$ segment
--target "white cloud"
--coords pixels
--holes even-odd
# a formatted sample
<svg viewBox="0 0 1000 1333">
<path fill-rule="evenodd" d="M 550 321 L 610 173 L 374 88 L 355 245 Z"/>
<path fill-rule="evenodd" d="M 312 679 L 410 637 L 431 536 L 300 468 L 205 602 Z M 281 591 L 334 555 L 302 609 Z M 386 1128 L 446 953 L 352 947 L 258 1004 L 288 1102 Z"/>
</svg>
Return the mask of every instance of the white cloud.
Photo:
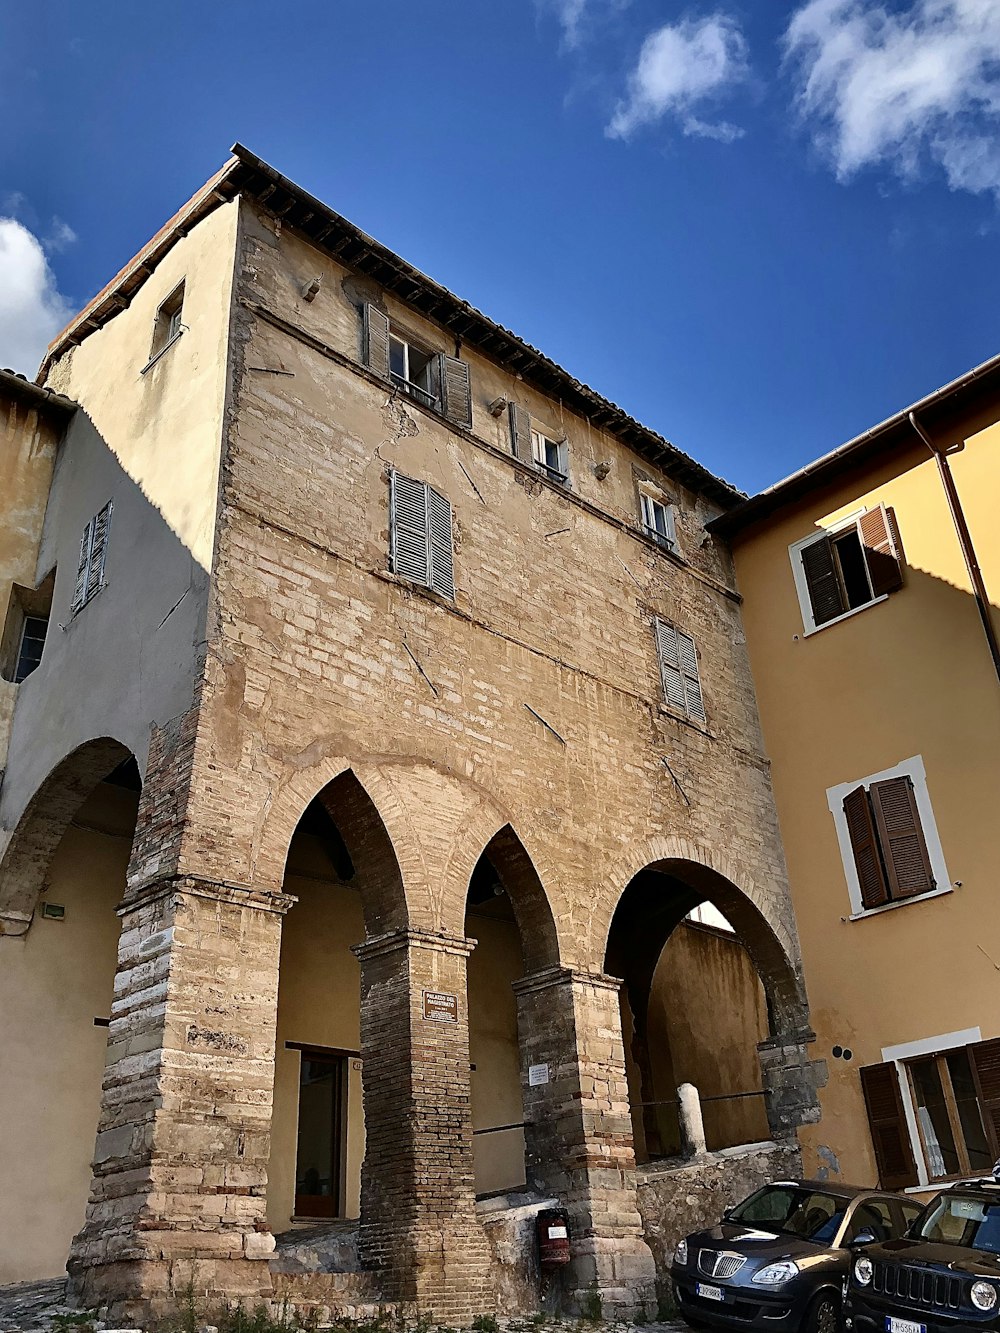
<svg viewBox="0 0 1000 1333">
<path fill-rule="evenodd" d="M 905 178 L 915 178 L 929 162 L 941 167 L 951 189 L 1000 194 L 1000 4 L 995 0 L 913 0 L 906 9 L 892 11 L 869 0 L 809 0 L 793 17 L 785 35 L 785 52 L 798 71 L 800 109 L 813 124 L 816 141 L 831 159 L 839 179 L 847 180 L 863 167 L 883 165 Z"/>
<path fill-rule="evenodd" d="M 41 242 L 47 253 L 61 253 L 77 241 L 78 237 L 72 227 L 57 216 L 54 216 L 48 232 Z"/>
<path fill-rule="evenodd" d="M 628 6 L 631 0 L 535 0 L 541 11 L 554 14 L 562 29 L 564 46 L 571 50 L 578 48 L 594 31 L 601 21 L 617 14 Z"/>
<path fill-rule="evenodd" d="M 70 318 L 73 310 L 58 289 L 41 242 L 28 228 L 12 217 L 0 217 L 0 366 L 34 376 L 48 343 Z"/>
<path fill-rule="evenodd" d="M 629 74 L 627 96 L 619 103 L 605 133 L 610 137 L 626 139 L 638 128 L 669 115 L 677 117 L 685 134 L 731 141 L 743 132 L 737 127 L 724 123 L 712 124 L 700 118 L 694 111 L 744 81 L 748 75 L 747 44 L 735 19 L 718 12 L 701 19 L 668 24 L 651 33 L 643 42 L 635 69 Z"/>
</svg>

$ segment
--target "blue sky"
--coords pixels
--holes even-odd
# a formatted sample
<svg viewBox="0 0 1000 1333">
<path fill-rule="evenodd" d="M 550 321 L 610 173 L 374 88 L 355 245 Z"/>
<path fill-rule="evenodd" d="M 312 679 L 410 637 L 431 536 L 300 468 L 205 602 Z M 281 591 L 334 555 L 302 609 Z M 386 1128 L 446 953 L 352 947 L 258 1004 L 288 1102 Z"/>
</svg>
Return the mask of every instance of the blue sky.
<svg viewBox="0 0 1000 1333">
<path fill-rule="evenodd" d="M 1000 350 L 1000 4 L 995 0 L 751 0 L 687 5 L 641 0 L 453 0 L 275 3 L 172 0 L 168 6 L 54 0 L 32 5 L 0 0 L 0 362 L 33 374 L 43 344 L 222 162 L 236 139 L 712 468 L 749 491 L 766 485 Z"/>
</svg>

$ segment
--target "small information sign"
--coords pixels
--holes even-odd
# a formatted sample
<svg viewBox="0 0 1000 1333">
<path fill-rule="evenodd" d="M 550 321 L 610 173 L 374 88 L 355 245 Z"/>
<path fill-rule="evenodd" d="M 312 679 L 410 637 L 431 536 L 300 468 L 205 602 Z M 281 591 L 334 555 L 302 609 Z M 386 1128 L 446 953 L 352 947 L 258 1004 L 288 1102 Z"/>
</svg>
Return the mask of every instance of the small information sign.
<svg viewBox="0 0 1000 1333">
<path fill-rule="evenodd" d="M 539 1086 L 549 1083 L 549 1067 L 547 1063 L 529 1066 L 529 1086 Z"/>
<path fill-rule="evenodd" d="M 445 1023 L 458 1023 L 458 1000 L 456 994 L 424 990 L 422 994 L 423 1004 L 423 1019 L 431 1021 Z"/>
</svg>

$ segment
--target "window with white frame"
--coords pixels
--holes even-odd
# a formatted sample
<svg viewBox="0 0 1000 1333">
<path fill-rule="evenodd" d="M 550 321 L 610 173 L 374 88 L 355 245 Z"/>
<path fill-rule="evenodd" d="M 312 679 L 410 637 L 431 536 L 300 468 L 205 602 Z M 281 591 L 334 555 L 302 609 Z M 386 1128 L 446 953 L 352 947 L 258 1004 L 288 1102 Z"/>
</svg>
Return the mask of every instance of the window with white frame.
<svg viewBox="0 0 1000 1333">
<path fill-rule="evenodd" d="M 561 432 L 541 424 L 520 404 L 511 399 L 508 403 L 508 414 L 511 450 L 519 460 L 533 466 L 553 481 L 563 485 L 569 485 L 569 448 L 567 439 Z"/>
<path fill-rule="evenodd" d="M 179 338 L 184 328 L 182 317 L 185 287 L 185 283 L 181 282 L 160 305 L 155 318 L 153 334 L 148 363 L 151 364 Z"/>
<path fill-rule="evenodd" d="M 542 429 L 532 428 L 531 435 L 533 461 L 552 480 L 562 483 L 568 481 L 568 447 L 566 439 L 554 439 Z"/>
<path fill-rule="evenodd" d="M 452 509 L 449 500 L 429 485 L 393 471 L 390 478 L 390 557 L 393 572 L 451 599 L 455 597 L 453 562 Z"/>
<path fill-rule="evenodd" d="M 949 891 L 950 883 L 928 791 L 922 756 L 915 756 L 895 766 L 857 781 L 841 783 L 827 790 L 828 806 L 834 819 L 854 918 L 903 902 Z"/>
<path fill-rule="evenodd" d="M 461 358 L 430 350 L 422 346 L 405 331 L 390 324 L 389 317 L 376 306 L 365 304 L 362 308 L 362 354 L 365 365 L 374 373 L 423 406 L 438 413 L 453 423 L 467 429 L 472 427 L 472 402 L 469 366 Z"/>
<path fill-rule="evenodd" d="M 389 339 L 389 359 L 390 377 L 394 383 L 406 393 L 422 402 L 427 406 L 435 406 L 438 397 L 433 382 L 434 354 L 391 332 Z"/>
<path fill-rule="evenodd" d="M 819 533 L 814 533 L 791 545 L 789 552 L 806 634 L 876 602 L 902 587 L 902 555 L 893 512 L 882 505 L 848 516 Z"/>
<path fill-rule="evenodd" d="M 105 586 L 105 565 L 113 504 L 110 500 L 94 518 L 87 523 L 82 536 L 76 581 L 71 606 L 71 612 L 74 616 Z"/>
<path fill-rule="evenodd" d="M 641 516 L 646 535 L 670 551 L 676 552 L 678 547 L 673 506 L 641 490 L 640 497 Z"/>
<path fill-rule="evenodd" d="M 664 698 L 668 706 L 703 723 L 707 721 L 699 673 L 697 651 L 694 639 L 671 624 L 657 617 L 655 621 L 655 636 Z"/>
</svg>

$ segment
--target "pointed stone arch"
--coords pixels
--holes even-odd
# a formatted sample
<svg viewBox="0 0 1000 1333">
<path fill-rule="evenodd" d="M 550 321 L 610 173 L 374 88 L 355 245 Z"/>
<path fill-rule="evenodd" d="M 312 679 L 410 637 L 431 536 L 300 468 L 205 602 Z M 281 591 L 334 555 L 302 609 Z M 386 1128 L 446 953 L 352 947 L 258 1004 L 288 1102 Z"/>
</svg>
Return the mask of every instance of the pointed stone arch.
<svg viewBox="0 0 1000 1333">
<path fill-rule="evenodd" d="M 559 964 L 559 943 L 555 919 L 544 886 L 532 859 L 512 825 L 507 823 L 492 836 L 476 860 L 487 858 L 495 870 L 511 903 L 521 938 L 525 972 L 530 973 Z"/>
</svg>

